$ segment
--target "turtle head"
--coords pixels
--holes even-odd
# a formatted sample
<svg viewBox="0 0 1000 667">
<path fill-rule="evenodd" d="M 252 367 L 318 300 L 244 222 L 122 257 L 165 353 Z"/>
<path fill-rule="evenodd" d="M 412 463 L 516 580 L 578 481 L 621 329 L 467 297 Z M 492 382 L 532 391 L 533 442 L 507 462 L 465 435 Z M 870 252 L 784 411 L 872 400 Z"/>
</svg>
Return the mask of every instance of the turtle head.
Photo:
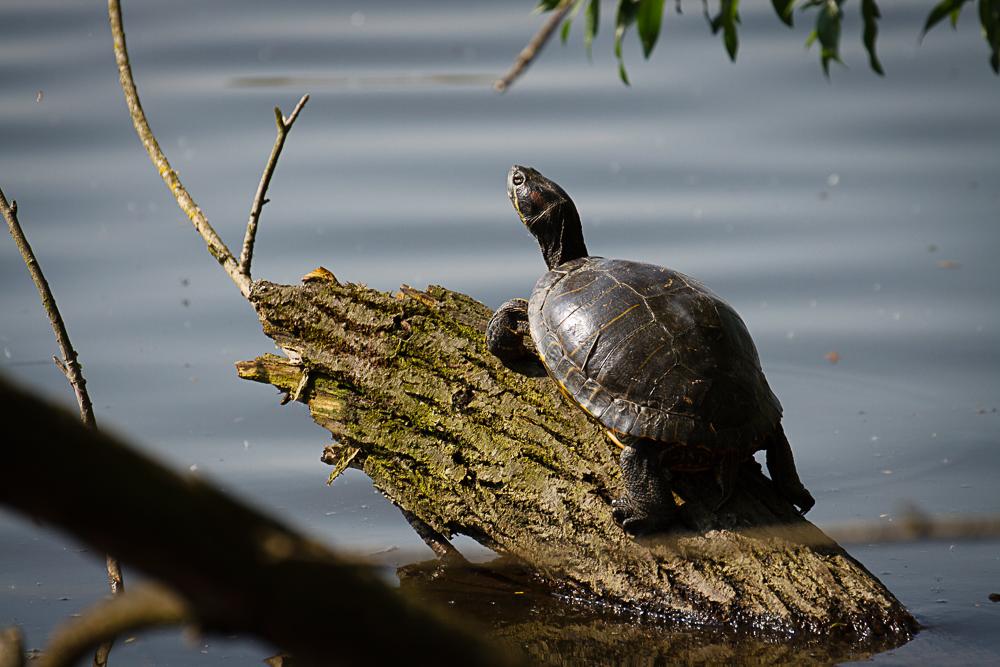
<svg viewBox="0 0 1000 667">
<path fill-rule="evenodd" d="M 549 269 L 571 260 L 588 255 L 584 242 L 579 215 L 572 200 L 562 188 L 533 168 L 513 165 L 507 175 L 507 193 L 521 221 L 538 241 L 544 258 Z"/>
</svg>

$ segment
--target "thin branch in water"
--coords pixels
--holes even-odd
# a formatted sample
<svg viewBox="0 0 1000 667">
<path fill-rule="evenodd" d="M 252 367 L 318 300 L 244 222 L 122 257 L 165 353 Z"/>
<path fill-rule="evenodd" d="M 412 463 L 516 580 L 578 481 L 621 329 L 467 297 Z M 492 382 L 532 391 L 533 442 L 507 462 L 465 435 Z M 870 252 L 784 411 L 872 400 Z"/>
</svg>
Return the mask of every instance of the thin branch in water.
<svg viewBox="0 0 1000 667">
<path fill-rule="evenodd" d="M 193 622 L 193 613 L 182 598 L 159 584 L 144 584 L 126 594 L 98 603 L 57 630 L 37 663 L 39 667 L 71 667 L 96 645 L 110 643 L 115 637 L 140 630 L 184 624 Z"/>
<path fill-rule="evenodd" d="M 237 261 L 183 185 L 161 149 L 149 125 L 141 105 L 133 77 L 127 50 L 122 18 L 120 0 L 108 0 L 109 19 L 114 42 L 114 53 L 119 72 L 120 82 L 135 129 L 151 160 L 181 208 L 206 243 L 209 252 L 220 264 L 240 290 L 243 297 L 248 297 L 251 289 L 251 279 L 241 272 Z"/>
<path fill-rule="evenodd" d="M 518 55 L 512 66 L 504 76 L 494 82 L 494 89 L 498 92 L 504 92 L 527 68 L 537 56 L 570 10 L 572 5 L 572 0 L 563 0 L 562 4 L 557 7 L 535 35 L 531 39 Z"/>
<path fill-rule="evenodd" d="M 302 97 L 288 117 L 283 116 L 280 108 L 275 107 L 274 111 L 277 128 L 277 135 L 268 160 L 257 189 L 251 208 L 239 263 L 239 272 L 247 278 L 251 279 L 251 266 L 256 232 L 260 216 L 264 205 L 269 201 L 265 196 L 286 138 L 301 110 L 310 98 L 308 94 Z"/>
<path fill-rule="evenodd" d="M 48 316 L 57 342 L 63 355 L 62 360 L 53 355 L 53 361 L 69 382 L 75 393 L 82 421 L 87 428 L 98 429 L 93 407 L 78 358 L 78 354 L 73 347 L 64 322 L 48 283 L 18 220 L 16 200 L 9 205 L 0 188 L 0 211 L 6 220 L 12 237 L 38 290 L 44 308 Z M 118 560 L 109 554 L 106 558 L 106 567 L 112 594 L 117 595 L 124 590 L 123 576 Z M 94 667 L 105 667 L 112 645 L 109 641 L 100 647 L 94 657 Z"/>
<path fill-rule="evenodd" d="M 78 359 L 78 354 L 73 348 L 65 325 L 47 281 L 17 218 L 17 202 L 9 203 L 0 188 L 0 211 L 6 220 L 10 232 L 41 298 L 42 305 L 47 314 L 63 357 L 56 365 L 65 374 L 75 393 L 82 420 L 87 427 L 95 428 L 96 424 L 92 405 Z"/>
<path fill-rule="evenodd" d="M 446 563 L 457 565 L 468 565 L 467 559 L 441 534 L 410 511 L 400 507 L 401 512 L 406 520 L 428 547 L 433 551 L 437 558 Z"/>
</svg>

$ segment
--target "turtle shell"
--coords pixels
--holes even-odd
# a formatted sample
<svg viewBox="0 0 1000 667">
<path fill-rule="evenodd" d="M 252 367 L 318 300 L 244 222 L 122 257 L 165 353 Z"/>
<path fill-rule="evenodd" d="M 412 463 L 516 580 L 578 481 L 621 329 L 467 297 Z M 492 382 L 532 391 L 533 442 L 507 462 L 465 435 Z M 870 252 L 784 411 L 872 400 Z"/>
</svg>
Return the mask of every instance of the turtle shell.
<svg viewBox="0 0 1000 667">
<path fill-rule="evenodd" d="M 528 303 L 529 332 L 546 368 L 573 401 L 614 433 L 717 452 L 734 448 L 754 451 L 763 447 L 761 441 L 773 433 L 781 417 L 781 407 L 764 378 L 756 349 L 742 320 L 728 304 L 694 279 L 666 268 L 643 263 L 588 256 L 562 264 L 539 278 Z"/>
</svg>

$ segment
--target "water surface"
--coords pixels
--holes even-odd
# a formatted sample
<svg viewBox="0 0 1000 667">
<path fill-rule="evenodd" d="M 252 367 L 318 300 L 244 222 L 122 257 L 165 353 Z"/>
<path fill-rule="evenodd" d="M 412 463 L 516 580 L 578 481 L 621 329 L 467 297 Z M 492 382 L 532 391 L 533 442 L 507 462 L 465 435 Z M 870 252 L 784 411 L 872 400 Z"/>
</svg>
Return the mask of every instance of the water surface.
<svg viewBox="0 0 1000 667">
<path fill-rule="evenodd" d="M 998 512 L 1000 320 L 997 304 L 1000 191 L 1000 89 L 970 10 L 955 32 L 940 28 L 916 45 L 927 2 L 887 5 L 879 44 L 887 78 L 869 73 L 852 10 L 845 22 L 844 66 L 822 78 L 815 53 L 803 54 L 805 27 L 789 32 L 774 20 L 767 2 L 744 6 L 739 63 L 732 66 L 693 5 L 685 16 L 670 14 L 652 62 L 643 63 L 633 42 L 626 48 L 633 87 L 618 83 L 606 25 L 589 64 L 579 43 L 550 46 L 525 79 L 501 97 L 488 88 L 537 26 L 528 2 L 402 2 L 168 3 L 132 0 L 124 8 L 134 70 L 151 125 L 186 185 L 227 242 L 238 246 L 254 189 L 273 139 L 273 104 L 289 111 L 303 91 L 313 96 L 286 145 L 258 236 L 254 276 L 290 283 L 317 265 L 381 289 L 438 282 L 493 305 L 528 292 L 544 268 L 536 247 L 518 222 L 504 194 L 504 178 L 510 163 L 534 165 L 568 189 L 582 213 L 590 251 L 669 265 L 703 280 L 741 312 L 758 344 L 769 381 L 782 401 L 801 476 L 818 500 L 810 517 L 820 525 L 856 519 L 891 521 L 906 501 L 932 514 Z M 180 471 L 191 469 L 344 551 L 382 554 L 390 566 L 430 555 L 398 514 L 360 474 L 350 472 L 328 489 L 318 457 L 329 435 L 311 423 L 302 405 L 279 406 L 271 388 L 236 380 L 232 363 L 272 350 L 253 314 L 209 256 L 153 170 L 133 133 L 118 85 L 104 7 L 99 3 L 7 0 L 0 13 L 0 185 L 20 204 L 21 219 L 52 284 L 82 358 L 101 424 L 124 434 Z M 999 607 L 986 599 L 1000 581 L 1000 545 L 994 542 L 859 546 L 851 550 L 896 593 L 927 628 L 911 644 L 875 659 L 884 664 L 1000 661 Z M 104 594 L 101 559 L 72 542 L 5 512 L 0 515 L 0 625 L 18 623 L 37 647 L 58 622 Z M 48 360 L 55 349 L 35 292 L 11 243 L 0 243 L 0 371 L 69 406 L 72 396 Z M 269 648 L 211 639 L 187 648 L 174 633 L 161 633 L 116 648 L 133 663 L 206 664 L 259 659 Z"/>
</svg>

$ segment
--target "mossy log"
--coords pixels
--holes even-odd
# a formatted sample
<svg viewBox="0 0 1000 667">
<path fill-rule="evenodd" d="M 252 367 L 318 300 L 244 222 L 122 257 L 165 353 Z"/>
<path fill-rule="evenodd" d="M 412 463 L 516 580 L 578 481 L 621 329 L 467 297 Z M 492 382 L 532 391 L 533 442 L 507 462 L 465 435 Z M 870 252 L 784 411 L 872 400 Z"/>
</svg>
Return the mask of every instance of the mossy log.
<svg viewBox="0 0 1000 667">
<path fill-rule="evenodd" d="M 693 476 L 678 480 L 676 490 L 684 505 L 680 514 L 688 532 L 637 541 L 623 532 L 612 518 L 610 501 L 622 493 L 617 453 L 594 423 L 565 400 L 548 377 L 522 374 L 504 367 L 486 350 L 483 334 L 491 310 L 469 297 L 437 286 L 422 292 L 405 286 L 395 295 L 337 281 L 330 276 L 293 287 L 258 281 L 249 296 L 267 333 L 288 356 L 266 355 L 237 365 L 241 377 L 271 384 L 308 405 L 314 420 L 334 435 L 324 459 L 363 470 L 390 500 L 445 537 L 460 533 L 521 561 L 569 595 L 601 601 L 617 608 L 701 627 L 717 626 L 772 635 L 903 643 L 917 626 L 911 616 L 881 582 L 780 498 L 754 461 L 744 465 L 731 500 L 714 512 L 702 496 L 712 484 Z"/>
</svg>

